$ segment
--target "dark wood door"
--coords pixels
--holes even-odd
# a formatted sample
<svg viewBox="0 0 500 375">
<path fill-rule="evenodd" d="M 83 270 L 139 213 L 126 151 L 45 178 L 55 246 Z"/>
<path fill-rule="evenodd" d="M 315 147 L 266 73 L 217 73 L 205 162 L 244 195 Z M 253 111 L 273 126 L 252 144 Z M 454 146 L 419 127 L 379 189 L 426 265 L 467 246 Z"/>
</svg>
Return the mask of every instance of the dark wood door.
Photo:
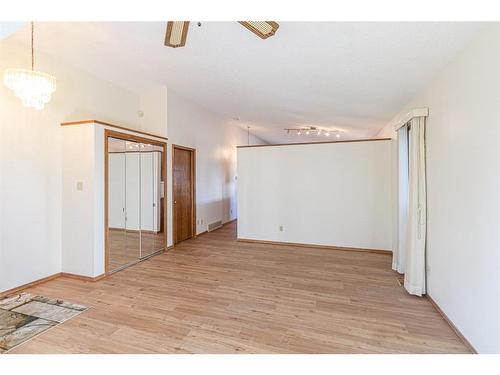
<svg viewBox="0 0 500 375">
<path fill-rule="evenodd" d="M 195 158 L 195 154 L 194 150 L 173 146 L 173 218 L 174 244 L 185 240 L 194 236 L 195 220 L 195 172 L 194 168 Z"/>
</svg>

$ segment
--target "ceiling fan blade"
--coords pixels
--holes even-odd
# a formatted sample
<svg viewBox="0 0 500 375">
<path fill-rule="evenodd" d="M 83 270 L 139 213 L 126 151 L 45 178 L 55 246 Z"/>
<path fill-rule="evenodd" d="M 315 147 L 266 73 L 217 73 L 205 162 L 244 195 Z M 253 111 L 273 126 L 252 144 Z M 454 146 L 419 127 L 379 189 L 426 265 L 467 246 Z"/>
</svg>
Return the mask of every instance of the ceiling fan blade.
<svg viewBox="0 0 500 375">
<path fill-rule="evenodd" d="M 275 33 L 279 27 L 279 23 L 272 21 L 237 21 L 242 25 L 249 30 L 263 39 L 266 39 L 271 36 L 275 34 Z"/>
<path fill-rule="evenodd" d="M 189 24 L 189 21 L 169 21 L 167 24 L 165 40 L 165 46 L 175 48 L 185 46 Z"/>
</svg>

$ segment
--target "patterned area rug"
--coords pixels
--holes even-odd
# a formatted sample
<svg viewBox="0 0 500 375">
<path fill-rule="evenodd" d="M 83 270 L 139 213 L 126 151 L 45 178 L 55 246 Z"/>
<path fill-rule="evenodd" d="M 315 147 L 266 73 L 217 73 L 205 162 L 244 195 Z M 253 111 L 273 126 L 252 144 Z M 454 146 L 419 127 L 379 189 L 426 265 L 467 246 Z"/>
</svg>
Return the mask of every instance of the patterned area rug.
<svg viewBox="0 0 500 375">
<path fill-rule="evenodd" d="M 16 346 L 57 325 L 87 310 L 86 306 L 78 305 L 55 299 L 51 299 L 46 297 L 33 295 L 26 293 L 22 293 L 13 296 L 9 296 L 0 300 L 0 354 L 6 352 Z"/>
</svg>

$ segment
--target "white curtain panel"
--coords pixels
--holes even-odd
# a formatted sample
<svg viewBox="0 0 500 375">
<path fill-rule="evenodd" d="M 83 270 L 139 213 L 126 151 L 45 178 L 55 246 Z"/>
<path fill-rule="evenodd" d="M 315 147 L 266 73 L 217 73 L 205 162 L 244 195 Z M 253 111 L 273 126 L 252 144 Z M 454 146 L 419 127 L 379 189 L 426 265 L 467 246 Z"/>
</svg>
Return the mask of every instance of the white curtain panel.
<svg viewBox="0 0 500 375">
<path fill-rule="evenodd" d="M 407 245 L 405 275 L 404 285 L 407 291 L 411 294 L 420 296 L 426 293 L 426 277 L 425 273 L 426 263 L 426 220 L 427 216 L 426 211 L 426 176 L 425 153 L 425 117 L 415 117 L 410 121 L 409 138 L 409 194 L 408 221 L 406 241 Z"/>
<path fill-rule="evenodd" d="M 407 241 L 408 213 L 409 197 L 408 180 L 409 176 L 408 165 L 408 130 L 407 126 L 403 126 L 398 130 L 397 135 L 398 149 L 397 153 L 398 157 L 398 203 L 397 226 L 397 239 L 395 243 L 395 248 L 393 252 L 393 260 L 392 269 L 400 273 L 405 273 L 406 265 Z"/>
</svg>

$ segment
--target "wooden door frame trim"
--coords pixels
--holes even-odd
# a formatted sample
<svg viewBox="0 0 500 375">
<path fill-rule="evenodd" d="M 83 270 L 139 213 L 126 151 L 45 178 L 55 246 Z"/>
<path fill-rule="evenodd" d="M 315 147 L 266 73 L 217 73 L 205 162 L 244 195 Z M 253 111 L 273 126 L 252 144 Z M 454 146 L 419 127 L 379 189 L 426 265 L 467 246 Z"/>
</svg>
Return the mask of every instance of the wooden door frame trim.
<svg viewBox="0 0 500 375">
<path fill-rule="evenodd" d="M 196 205 L 197 207 L 196 196 L 196 149 L 188 147 L 175 144 L 172 144 L 171 167 L 172 177 L 171 175 L 172 183 L 172 228 L 173 246 L 180 242 L 176 242 L 176 222 L 175 218 L 174 191 L 174 153 L 176 149 L 181 150 L 192 152 L 191 172 L 192 190 L 192 201 L 193 201 L 191 217 L 192 219 L 192 232 L 193 234 L 191 238 L 195 238 L 197 235 L 197 227 L 196 223 L 197 217 Z"/>
<path fill-rule="evenodd" d="M 387 141 L 391 141 L 391 138 L 373 138 L 369 139 L 345 140 L 328 141 L 308 142 L 284 143 L 271 144 L 267 144 L 247 145 L 236 146 L 237 149 L 244 148 L 270 147 L 291 146 L 310 145 L 333 144 L 353 143 L 362 142 L 370 142 Z"/>
<path fill-rule="evenodd" d="M 105 126 L 111 127 L 122 130 L 128 131 L 147 136 L 153 137 L 164 140 L 168 140 L 168 138 L 163 136 L 157 135 L 128 127 L 107 122 L 99 120 L 92 119 L 90 120 L 73 121 L 63 122 L 59 125 L 64 126 L 68 126 L 88 124 L 97 124 Z"/>
<path fill-rule="evenodd" d="M 109 270 L 109 221 L 108 204 L 109 194 L 108 189 L 109 167 L 108 138 L 116 138 L 128 141 L 147 143 L 162 147 L 163 152 L 161 172 L 161 179 L 164 184 L 163 200 L 164 232 L 164 241 L 165 247 L 163 251 L 167 249 L 167 230 L 168 226 L 167 223 L 168 219 L 167 210 L 167 143 L 162 141 L 157 140 L 131 134 L 119 132 L 108 129 L 104 129 L 104 217 L 105 239 L 105 274 L 108 275 L 113 270 Z"/>
</svg>

